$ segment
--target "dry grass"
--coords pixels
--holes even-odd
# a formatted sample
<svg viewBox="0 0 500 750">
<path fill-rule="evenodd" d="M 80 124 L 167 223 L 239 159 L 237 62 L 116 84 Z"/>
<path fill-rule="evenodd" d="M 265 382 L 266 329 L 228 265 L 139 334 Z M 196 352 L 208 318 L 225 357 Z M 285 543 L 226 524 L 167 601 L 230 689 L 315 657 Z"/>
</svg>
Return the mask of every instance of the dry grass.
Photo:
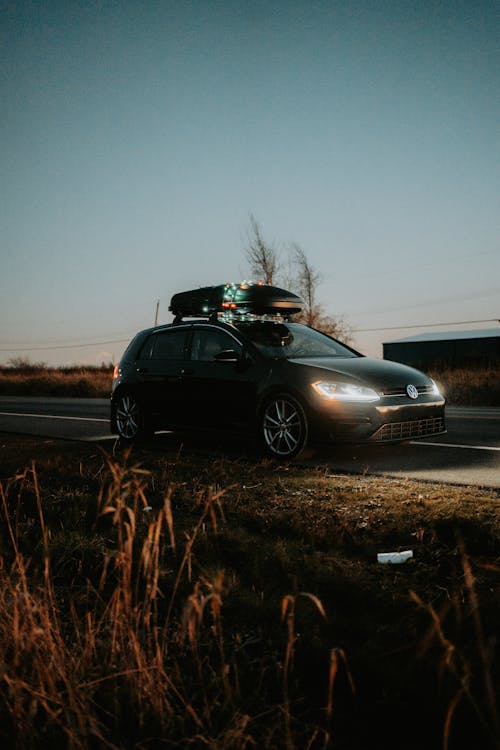
<svg viewBox="0 0 500 750">
<path fill-rule="evenodd" d="M 498 375 L 498 368 L 490 367 L 481 368 L 441 369 L 429 374 L 442 386 L 448 402 L 454 405 L 477 406 L 500 406 L 500 379 Z"/>
<path fill-rule="evenodd" d="M 42 363 L 36 364 L 21 360 L 16 360 L 9 366 L 0 367 L 0 395 L 83 397 L 96 397 L 107 398 L 111 392 L 112 367 L 105 365 L 98 367 L 79 367 L 51 368 Z M 440 369 L 429 374 L 442 386 L 448 402 L 453 405 L 500 406 L 500 382 L 497 369 L 491 367 L 470 369 Z"/>
<path fill-rule="evenodd" d="M 107 365 L 100 367 L 77 367 L 55 368 L 48 367 L 43 364 L 34 364 L 18 362 L 15 366 L 0 367 L 0 395 L 19 396 L 44 396 L 98 398 L 108 397 L 111 390 L 112 374 L 113 368 Z"/>
<path fill-rule="evenodd" d="M 403 743 L 406 748 L 498 748 L 498 657 L 496 643 L 500 610 L 500 518 L 498 493 L 343 475 L 209 454 L 154 448 L 108 454 L 95 447 L 2 436 L 0 503 L 0 737 L 5 747 L 132 748 L 200 747 L 221 750 L 255 748 L 379 748 Z M 376 565 L 376 551 L 413 547 L 415 559 L 403 566 Z"/>
</svg>

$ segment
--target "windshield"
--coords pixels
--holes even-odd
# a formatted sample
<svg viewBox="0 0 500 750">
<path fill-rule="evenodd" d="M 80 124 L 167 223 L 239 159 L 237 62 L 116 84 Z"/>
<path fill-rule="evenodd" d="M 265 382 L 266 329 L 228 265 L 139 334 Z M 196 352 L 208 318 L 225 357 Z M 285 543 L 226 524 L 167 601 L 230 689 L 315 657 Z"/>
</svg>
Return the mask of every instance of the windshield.
<svg viewBox="0 0 500 750">
<path fill-rule="evenodd" d="M 294 358 L 327 357 L 347 357 L 352 358 L 359 355 L 328 336 L 304 325 L 296 323 L 279 323 L 268 321 L 245 321 L 235 325 L 266 357 L 283 359 Z"/>
</svg>

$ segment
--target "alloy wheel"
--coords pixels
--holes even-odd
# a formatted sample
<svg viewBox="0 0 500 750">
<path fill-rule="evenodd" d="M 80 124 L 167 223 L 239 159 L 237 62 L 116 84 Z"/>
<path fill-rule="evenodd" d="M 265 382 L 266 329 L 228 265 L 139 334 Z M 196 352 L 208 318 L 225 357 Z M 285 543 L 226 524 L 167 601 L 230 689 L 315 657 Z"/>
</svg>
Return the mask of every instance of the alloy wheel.
<svg viewBox="0 0 500 750">
<path fill-rule="evenodd" d="M 307 424 L 302 407 L 293 399 L 289 397 L 277 397 L 268 403 L 263 413 L 262 422 L 262 431 L 266 449 L 271 454 L 278 457 L 290 458 L 298 454 L 304 446 L 307 438 Z"/>
<path fill-rule="evenodd" d="M 116 412 L 116 423 L 119 436 L 125 439 L 131 440 L 137 437 L 141 431 L 142 413 L 140 407 L 133 395 L 128 394 L 121 397 L 117 403 Z"/>
</svg>

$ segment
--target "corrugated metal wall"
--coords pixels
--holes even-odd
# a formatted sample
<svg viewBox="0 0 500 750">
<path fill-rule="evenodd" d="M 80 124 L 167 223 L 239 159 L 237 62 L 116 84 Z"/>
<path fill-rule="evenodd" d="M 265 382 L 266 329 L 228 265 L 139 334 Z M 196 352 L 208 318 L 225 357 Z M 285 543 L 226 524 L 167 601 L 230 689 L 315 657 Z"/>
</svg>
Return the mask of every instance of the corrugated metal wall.
<svg viewBox="0 0 500 750">
<path fill-rule="evenodd" d="M 420 341 L 392 342 L 383 344 L 384 359 L 400 362 L 422 369 L 427 369 L 431 367 L 444 365 L 450 367 L 493 365 L 500 365 L 500 336 L 486 338 Z"/>
</svg>

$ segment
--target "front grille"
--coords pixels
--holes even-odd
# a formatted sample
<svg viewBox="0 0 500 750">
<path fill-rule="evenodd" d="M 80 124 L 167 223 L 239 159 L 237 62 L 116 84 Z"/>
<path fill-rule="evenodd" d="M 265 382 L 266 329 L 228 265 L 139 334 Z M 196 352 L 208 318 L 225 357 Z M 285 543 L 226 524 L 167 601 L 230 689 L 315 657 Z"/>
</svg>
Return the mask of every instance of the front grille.
<svg viewBox="0 0 500 750">
<path fill-rule="evenodd" d="M 445 431 L 445 424 L 443 416 L 442 417 L 430 418 L 390 423 L 384 425 L 372 436 L 371 440 L 378 441 L 405 440 L 415 438 L 428 436 L 441 433 Z"/>
<path fill-rule="evenodd" d="M 380 392 L 380 396 L 385 397 L 407 397 L 408 395 L 406 390 L 406 386 L 399 386 L 399 387 L 387 389 L 384 389 L 384 391 Z M 417 386 L 417 390 L 419 395 L 430 393 L 433 391 L 433 384 L 428 384 L 430 385 Z"/>
</svg>

